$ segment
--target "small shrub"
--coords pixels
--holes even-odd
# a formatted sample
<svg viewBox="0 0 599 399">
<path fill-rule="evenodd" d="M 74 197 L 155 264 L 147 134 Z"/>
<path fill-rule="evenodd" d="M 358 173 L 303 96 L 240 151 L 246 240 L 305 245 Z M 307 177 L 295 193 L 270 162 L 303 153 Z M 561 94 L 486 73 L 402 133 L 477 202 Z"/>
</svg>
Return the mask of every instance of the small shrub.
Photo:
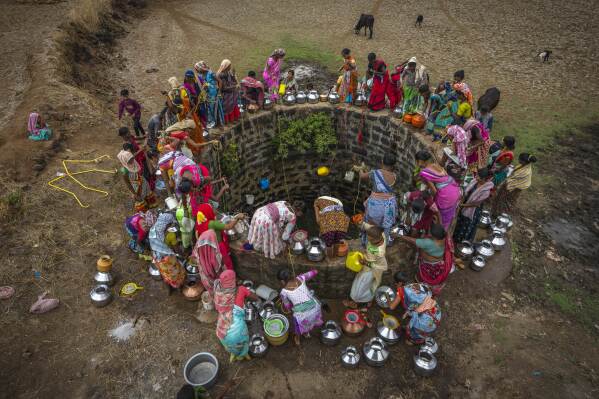
<svg viewBox="0 0 599 399">
<path fill-rule="evenodd" d="M 331 120 L 330 116 L 324 113 L 315 113 L 304 119 L 291 120 L 287 119 L 281 121 L 281 128 L 277 135 L 273 138 L 273 144 L 276 159 L 287 159 L 290 151 L 294 151 L 303 154 L 309 151 L 314 151 L 320 156 L 331 154 L 331 146 L 337 145 L 337 138 Z"/>
<path fill-rule="evenodd" d="M 239 172 L 240 168 L 239 162 L 240 158 L 239 157 L 238 148 L 237 144 L 229 143 L 223 152 L 223 157 L 221 163 L 222 173 L 229 178 L 235 176 Z"/>
</svg>

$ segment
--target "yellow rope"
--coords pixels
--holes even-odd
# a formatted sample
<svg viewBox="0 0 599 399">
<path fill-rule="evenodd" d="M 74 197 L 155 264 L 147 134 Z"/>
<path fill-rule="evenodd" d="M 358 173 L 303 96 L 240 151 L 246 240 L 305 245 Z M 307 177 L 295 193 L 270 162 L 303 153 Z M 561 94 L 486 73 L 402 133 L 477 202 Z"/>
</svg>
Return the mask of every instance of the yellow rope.
<svg viewBox="0 0 599 399">
<path fill-rule="evenodd" d="M 93 172 L 115 174 L 117 170 L 107 170 L 92 168 L 94 169 L 88 169 L 76 172 L 72 172 L 67 168 L 67 163 L 97 163 L 106 158 L 110 158 L 107 154 L 91 160 L 62 160 L 63 167 L 66 173 L 51 180 L 47 184 L 53 188 L 67 193 L 75 198 L 80 207 L 84 208 L 88 208 L 90 204 L 84 205 L 75 193 L 59 186 L 54 183 L 64 178 L 68 177 L 85 189 L 103 194 L 104 196 L 108 196 L 109 193 L 106 191 L 87 186 L 73 176 Z"/>
</svg>

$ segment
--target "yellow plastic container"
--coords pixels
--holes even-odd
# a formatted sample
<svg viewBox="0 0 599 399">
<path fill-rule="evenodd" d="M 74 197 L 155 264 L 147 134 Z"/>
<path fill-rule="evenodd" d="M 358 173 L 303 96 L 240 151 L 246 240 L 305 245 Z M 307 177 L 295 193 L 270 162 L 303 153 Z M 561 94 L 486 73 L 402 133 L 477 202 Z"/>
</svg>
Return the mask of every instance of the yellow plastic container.
<svg viewBox="0 0 599 399">
<path fill-rule="evenodd" d="M 363 266 L 360 262 L 360 260 L 364 258 L 364 256 L 361 252 L 357 251 L 353 251 L 348 254 L 348 255 L 346 259 L 346 267 L 350 270 L 357 273 L 361 271 Z"/>
<path fill-rule="evenodd" d="M 286 85 L 284 83 L 280 83 L 279 90 L 279 95 L 283 96 L 284 94 L 285 96 L 286 90 Z"/>
<path fill-rule="evenodd" d="M 330 171 L 328 167 L 324 166 L 322 166 L 317 169 L 317 175 L 323 177 L 329 175 Z"/>
</svg>

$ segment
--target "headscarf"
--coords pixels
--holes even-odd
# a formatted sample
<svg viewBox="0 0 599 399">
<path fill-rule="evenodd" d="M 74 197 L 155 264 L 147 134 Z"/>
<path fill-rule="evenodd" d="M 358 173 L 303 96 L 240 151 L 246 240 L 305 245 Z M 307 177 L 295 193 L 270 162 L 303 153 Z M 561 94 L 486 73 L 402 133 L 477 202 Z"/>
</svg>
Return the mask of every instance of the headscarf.
<svg viewBox="0 0 599 399">
<path fill-rule="evenodd" d="M 194 66 L 195 71 L 199 73 L 200 72 L 204 72 L 209 70 L 210 69 L 208 65 L 204 60 L 197 62 Z"/>
<path fill-rule="evenodd" d="M 222 288 L 226 289 L 235 288 L 236 286 L 236 275 L 234 271 L 232 270 L 224 270 L 220 275 L 220 281 Z"/>
<path fill-rule="evenodd" d="M 283 57 L 287 54 L 283 48 L 279 48 L 277 49 L 276 49 L 272 52 L 271 57 L 276 57 L 274 56 Z"/>
<path fill-rule="evenodd" d="M 130 163 L 131 160 L 134 159 L 134 155 L 129 151 L 125 150 L 121 150 L 117 155 L 118 160 L 121 162 L 122 166 L 128 170 L 130 172 L 135 173 L 139 172 L 140 168 L 139 164 L 136 162 Z"/>
<path fill-rule="evenodd" d="M 453 85 L 453 89 L 458 92 L 460 92 L 464 94 L 468 102 L 472 107 L 473 103 L 473 95 L 471 90 L 468 85 L 464 82 L 458 82 L 460 83 L 456 83 Z"/>
<path fill-rule="evenodd" d="M 209 227 L 209 222 L 215 220 L 215 216 L 213 208 L 209 203 L 203 203 L 197 206 L 197 213 L 196 230 L 199 236 L 200 235 L 205 232 Z"/>
<path fill-rule="evenodd" d="M 412 57 L 408 60 L 408 64 L 413 63 L 417 63 L 417 59 L 414 55 L 414 57 Z"/>
<path fill-rule="evenodd" d="M 178 79 L 175 77 L 170 77 L 168 80 L 168 82 L 171 87 L 171 89 L 178 89 L 180 86 Z"/>
<path fill-rule="evenodd" d="M 231 62 L 229 59 L 225 59 L 223 60 L 222 60 L 221 64 L 217 72 L 217 74 L 221 74 L 231 66 Z"/>
<path fill-rule="evenodd" d="M 460 162 L 460 166 L 466 167 L 467 163 L 467 147 L 469 143 L 468 135 L 465 130 L 461 127 L 457 125 L 450 125 L 447 130 L 447 134 L 451 137 L 456 149 L 457 155 Z"/>
<path fill-rule="evenodd" d="M 188 69 L 187 71 L 186 69 L 184 76 L 187 77 L 195 77 L 194 71 L 192 69 Z"/>
<path fill-rule="evenodd" d="M 218 278 L 219 273 L 222 268 L 222 256 L 219 249 L 215 231 L 210 228 L 200 235 L 192 252 L 192 256 L 200 267 L 202 269 L 201 274 L 203 274 L 207 280 L 214 280 Z M 205 287 L 209 292 L 213 290 L 213 287 Z"/>
</svg>

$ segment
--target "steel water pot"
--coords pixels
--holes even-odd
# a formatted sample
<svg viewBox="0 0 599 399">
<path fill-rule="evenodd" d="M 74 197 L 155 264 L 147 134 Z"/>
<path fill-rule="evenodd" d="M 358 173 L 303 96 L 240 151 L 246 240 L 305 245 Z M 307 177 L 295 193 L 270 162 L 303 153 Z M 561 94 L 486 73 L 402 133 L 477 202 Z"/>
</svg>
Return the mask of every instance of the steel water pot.
<svg viewBox="0 0 599 399">
<path fill-rule="evenodd" d="M 397 118 L 402 118 L 403 116 L 403 108 L 400 106 L 396 106 L 393 111 L 393 116 Z"/>
<path fill-rule="evenodd" d="M 513 224 L 513 220 L 512 220 L 511 216 L 506 213 L 503 213 L 499 215 L 497 219 L 497 222 L 500 222 L 507 227 L 508 230 L 512 228 Z"/>
<path fill-rule="evenodd" d="M 482 240 L 481 242 L 476 245 L 476 254 L 482 256 L 486 258 L 490 258 L 494 255 L 495 251 L 491 242 L 492 241 L 486 240 Z"/>
<path fill-rule="evenodd" d="M 405 224 L 401 223 L 392 227 L 390 231 L 390 235 L 393 239 L 397 239 L 398 237 L 407 235 L 410 231 L 410 227 Z"/>
<path fill-rule="evenodd" d="M 294 105 L 296 102 L 296 96 L 291 93 L 289 93 L 283 96 L 283 103 L 286 105 Z"/>
<path fill-rule="evenodd" d="M 471 260 L 470 264 L 470 268 L 475 271 L 482 271 L 486 265 L 486 261 L 485 257 L 480 255 L 475 255 Z"/>
<path fill-rule="evenodd" d="M 417 375 L 424 376 L 429 376 L 433 373 L 437 366 L 437 360 L 435 355 L 425 350 L 420 349 L 418 353 L 413 357 L 415 372 Z"/>
<path fill-rule="evenodd" d="M 113 276 L 110 272 L 105 272 L 97 271 L 94 275 L 94 281 L 96 285 L 100 285 L 104 284 L 105 285 L 110 286 L 114 285 L 115 281 L 115 280 Z"/>
<path fill-rule="evenodd" d="M 503 249 L 506 246 L 507 242 L 504 234 L 498 231 L 493 231 L 491 238 L 491 243 L 494 249 L 494 250 L 499 251 Z"/>
<path fill-rule="evenodd" d="M 307 99 L 307 98 L 306 94 L 302 91 L 299 91 L 296 96 L 296 100 L 297 104 L 302 104 L 306 103 Z"/>
<path fill-rule="evenodd" d="M 148 272 L 152 279 L 153 279 L 157 281 L 161 281 L 162 279 L 162 277 L 159 270 L 155 267 L 153 263 L 151 263 L 148 268 Z"/>
<path fill-rule="evenodd" d="M 357 348 L 353 346 L 348 346 L 342 351 L 341 356 L 341 361 L 343 366 L 349 368 L 356 368 L 359 364 L 361 357 L 359 352 Z"/>
<path fill-rule="evenodd" d="M 341 330 L 338 324 L 332 320 L 328 320 L 324 325 L 321 330 L 320 335 L 320 339 L 323 344 L 329 346 L 333 346 L 337 344 L 341 338 L 342 334 Z"/>
<path fill-rule="evenodd" d="M 481 216 L 478 225 L 478 227 L 483 228 L 488 228 L 492 223 L 492 219 L 490 211 L 484 210 L 481 212 Z"/>
<path fill-rule="evenodd" d="M 424 342 L 421 346 L 420 349 L 428 352 L 434 355 L 438 352 L 439 348 L 438 344 L 434 338 L 430 337 L 426 337 Z"/>
<path fill-rule="evenodd" d="M 457 254 L 460 258 L 464 260 L 468 260 L 472 258 L 472 254 L 473 255 L 475 250 L 473 244 L 469 241 L 466 240 L 458 244 L 457 250 Z"/>
<path fill-rule="evenodd" d="M 366 105 L 368 100 L 367 99 L 363 91 L 358 91 L 358 94 L 353 105 L 360 106 Z"/>
<path fill-rule="evenodd" d="M 308 92 L 307 97 L 307 102 L 311 104 L 315 104 L 319 102 L 319 95 L 317 91 L 316 90 L 312 90 Z"/>
<path fill-rule="evenodd" d="M 332 104 L 337 104 L 340 102 L 340 98 L 339 94 L 335 91 L 331 91 L 328 96 L 328 101 Z"/>
<path fill-rule="evenodd" d="M 363 349 L 364 356 L 367 364 L 374 367 L 382 367 L 389 357 L 389 352 L 385 343 L 382 339 L 378 337 L 374 337 L 365 343 Z"/>
<path fill-rule="evenodd" d="M 276 309 L 274 303 L 271 301 L 266 301 L 262 306 L 262 308 L 259 313 L 260 316 L 262 320 L 266 320 L 267 319 L 272 315 L 276 313 Z"/>
<path fill-rule="evenodd" d="M 378 322 L 377 327 L 377 335 L 384 340 L 387 344 L 391 345 L 395 344 L 399 342 L 401 338 L 401 333 L 399 320 L 393 316 L 383 314 L 384 316 L 382 320 Z"/>
<path fill-rule="evenodd" d="M 106 285 L 101 284 L 96 286 L 91 290 L 90 294 L 90 298 L 93 305 L 97 307 L 103 307 L 109 304 L 112 300 L 113 296 L 110 288 Z"/>
<path fill-rule="evenodd" d="M 306 246 L 304 242 L 298 241 L 294 241 L 291 247 L 291 251 L 294 255 L 298 256 L 303 254 L 305 250 Z"/>
<path fill-rule="evenodd" d="M 262 334 L 253 334 L 250 339 L 249 352 L 250 356 L 256 358 L 260 358 L 265 356 L 268 350 L 269 346 L 268 342 Z"/>
<path fill-rule="evenodd" d="M 506 234 L 508 229 L 507 226 L 507 224 L 505 224 L 499 220 L 497 220 L 496 223 L 492 224 L 491 226 L 491 230 L 494 232 L 499 232 L 503 234 Z"/>
<path fill-rule="evenodd" d="M 315 262 L 319 262 L 324 260 L 326 251 L 326 246 L 325 242 L 321 239 L 317 237 L 313 237 L 313 238 L 309 240 L 308 245 L 306 249 L 306 253 L 309 260 Z"/>
<path fill-rule="evenodd" d="M 272 109 L 274 104 L 270 98 L 266 98 L 264 99 L 263 108 L 265 110 L 270 110 Z"/>
</svg>

